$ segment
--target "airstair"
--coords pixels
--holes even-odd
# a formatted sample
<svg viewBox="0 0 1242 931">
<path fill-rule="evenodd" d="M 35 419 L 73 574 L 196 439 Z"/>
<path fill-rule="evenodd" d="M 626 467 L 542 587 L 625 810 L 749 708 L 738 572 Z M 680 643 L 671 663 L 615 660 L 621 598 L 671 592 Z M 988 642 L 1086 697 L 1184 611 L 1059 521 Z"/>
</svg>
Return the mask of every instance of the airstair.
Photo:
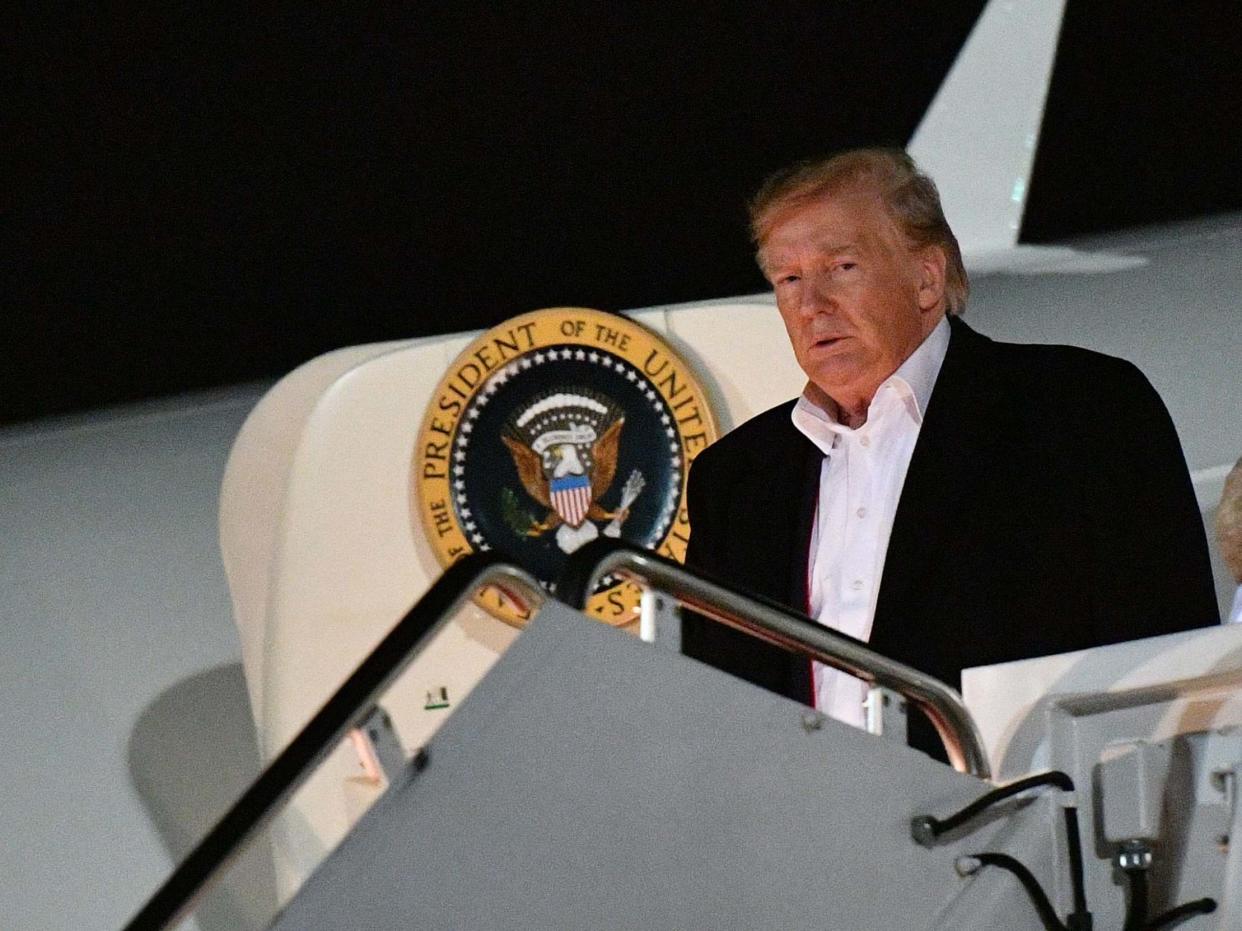
<svg viewBox="0 0 1242 931">
<path fill-rule="evenodd" d="M 1242 678 L 1242 630 L 1220 628 L 1088 652 L 1091 663 L 1106 669 L 1108 651 L 1138 669 L 1154 656 L 1211 657 L 1212 669 L 1164 685 L 1047 697 L 1034 716 L 1048 724 L 1045 752 L 1057 763 L 997 786 L 979 729 L 956 692 L 808 619 L 622 543 L 601 541 L 574 554 L 551 596 L 524 570 L 491 554 L 472 555 L 453 565 L 374 650 L 126 927 L 131 931 L 176 927 L 252 836 L 273 819 L 318 763 L 353 732 L 364 734 L 387 772 L 388 788 L 272 919 L 273 930 L 440 928 L 623 928 L 1074 929 L 1094 928 L 1240 928 L 1236 789 L 1242 738 L 1232 727 L 1203 727 L 1168 740 L 1153 739 L 1172 709 L 1227 704 Z M 425 747 L 406 757 L 381 711 L 383 694 L 454 613 L 489 585 L 531 605 L 534 619 Z M 856 675 L 871 683 L 868 734 L 671 651 L 680 606 Z M 578 609 L 601 579 L 618 575 L 642 584 L 648 642 L 590 619 Z M 950 767 L 904 745 L 905 708 L 930 716 L 946 746 Z"/>
</svg>

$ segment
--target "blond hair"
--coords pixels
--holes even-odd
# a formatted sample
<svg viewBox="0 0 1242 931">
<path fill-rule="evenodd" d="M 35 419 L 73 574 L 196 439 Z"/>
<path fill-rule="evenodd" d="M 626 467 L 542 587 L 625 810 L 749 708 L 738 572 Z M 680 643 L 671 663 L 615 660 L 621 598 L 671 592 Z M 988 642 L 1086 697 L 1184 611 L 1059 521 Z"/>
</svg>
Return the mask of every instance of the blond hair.
<svg viewBox="0 0 1242 931">
<path fill-rule="evenodd" d="M 969 280 L 962 261 L 960 247 L 944 215 L 936 186 L 930 177 L 920 171 L 907 153 L 896 148 L 866 148 L 842 152 L 827 159 L 800 162 L 769 177 L 750 201 L 749 212 L 752 239 L 760 253 L 778 217 L 790 209 L 855 188 L 873 191 L 878 194 L 891 218 L 914 249 L 935 246 L 942 250 L 946 258 L 945 295 L 948 314 L 957 315 L 964 311 L 969 291 Z"/>
<path fill-rule="evenodd" d="M 1226 478 L 1222 495 L 1216 514 L 1216 532 L 1222 555 L 1237 582 L 1242 583 L 1242 458 L 1240 458 Z"/>
</svg>

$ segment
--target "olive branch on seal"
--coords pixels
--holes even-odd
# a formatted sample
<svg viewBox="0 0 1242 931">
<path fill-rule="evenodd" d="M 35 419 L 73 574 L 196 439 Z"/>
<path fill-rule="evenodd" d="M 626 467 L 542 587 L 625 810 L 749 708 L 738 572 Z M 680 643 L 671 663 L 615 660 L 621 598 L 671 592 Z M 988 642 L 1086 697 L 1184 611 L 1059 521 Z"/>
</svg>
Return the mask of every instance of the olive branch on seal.
<svg viewBox="0 0 1242 931">
<path fill-rule="evenodd" d="M 535 523 L 534 517 L 527 511 L 520 506 L 517 494 L 510 487 L 504 487 L 501 493 L 502 516 L 505 522 L 515 533 L 519 538 L 526 539 L 529 530 Z"/>
</svg>

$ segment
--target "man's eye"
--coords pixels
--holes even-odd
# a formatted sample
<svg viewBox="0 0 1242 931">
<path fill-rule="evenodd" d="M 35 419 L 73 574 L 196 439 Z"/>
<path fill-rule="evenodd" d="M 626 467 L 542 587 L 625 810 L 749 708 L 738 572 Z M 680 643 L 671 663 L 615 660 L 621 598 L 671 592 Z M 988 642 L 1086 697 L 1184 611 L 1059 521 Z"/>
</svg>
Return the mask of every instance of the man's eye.
<svg viewBox="0 0 1242 931">
<path fill-rule="evenodd" d="M 837 265 L 838 269 L 844 271 L 849 271 L 855 269 L 857 266 L 857 262 L 848 261 L 846 262 L 842 262 Z"/>
<path fill-rule="evenodd" d="M 794 283 L 800 280 L 800 276 L 793 274 L 785 274 L 777 277 L 777 285 L 789 284 Z"/>
</svg>

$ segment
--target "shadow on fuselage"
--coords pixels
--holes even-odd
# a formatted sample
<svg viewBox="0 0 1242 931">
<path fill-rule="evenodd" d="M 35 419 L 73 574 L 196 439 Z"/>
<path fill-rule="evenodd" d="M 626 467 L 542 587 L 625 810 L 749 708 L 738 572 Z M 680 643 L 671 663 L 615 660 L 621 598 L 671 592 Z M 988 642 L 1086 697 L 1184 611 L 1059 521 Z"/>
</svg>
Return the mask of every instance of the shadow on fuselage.
<svg viewBox="0 0 1242 931">
<path fill-rule="evenodd" d="M 255 731 L 241 664 L 228 664 L 189 677 L 163 692 L 140 715 L 128 742 L 128 762 L 132 782 L 173 863 L 180 863 L 261 771 Z M 194 912 L 200 931 L 249 931 L 266 927 L 276 909 L 275 879 L 270 846 L 265 835 L 257 837 Z"/>
</svg>

